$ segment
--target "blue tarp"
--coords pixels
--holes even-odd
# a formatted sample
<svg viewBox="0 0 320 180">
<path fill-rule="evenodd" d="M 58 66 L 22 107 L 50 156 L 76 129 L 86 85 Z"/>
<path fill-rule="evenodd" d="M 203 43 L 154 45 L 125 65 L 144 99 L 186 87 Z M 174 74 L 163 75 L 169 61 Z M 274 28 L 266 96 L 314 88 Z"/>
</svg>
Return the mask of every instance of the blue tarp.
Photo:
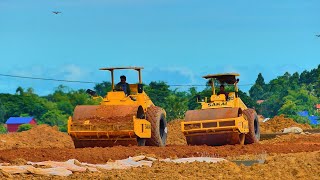
<svg viewBox="0 0 320 180">
<path fill-rule="evenodd" d="M 310 119 L 310 124 L 315 125 L 316 125 L 320 124 L 320 118 L 316 116 L 309 116 L 309 112 L 307 111 L 303 111 L 296 113 L 300 116 L 304 117 L 308 117 L 309 121 Z"/>
<path fill-rule="evenodd" d="M 308 117 L 309 115 L 308 111 L 300 111 L 302 112 L 298 112 L 297 114 L 303 117 Z"/>
<path fill-rule="evenodd" d="M 309 119 L 311 124 L 315 125 L 320 124 L 319 119 L 320 121 L 319 117 L 315 116 L 309 116 L 308 119 Z"/>
<path fill-rule="evenodd" d="M 26 124 L 30 123 L 31 120 L 32 122 L 33 117 L 10 117 L 6 122 L 6 124 Z"/>
</svg>

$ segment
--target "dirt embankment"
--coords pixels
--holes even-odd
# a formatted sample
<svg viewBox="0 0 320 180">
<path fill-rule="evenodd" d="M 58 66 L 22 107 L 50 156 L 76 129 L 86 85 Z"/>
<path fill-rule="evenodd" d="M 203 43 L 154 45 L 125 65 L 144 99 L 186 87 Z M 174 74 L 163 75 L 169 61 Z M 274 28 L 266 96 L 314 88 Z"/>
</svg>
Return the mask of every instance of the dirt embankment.
<svg viewBox="0 0 320 180">
<path fill-rule="evenodd" d="M 68 134 L 58 131 L 58 127 L 51 127 L 47 125 L 38 125 L 27 131 L 14 133 L 4 134 L 0 135 L 0 150 L 7 149 L 30 148 L 74 148 L 73 142 L 71 138 Z"/>
<path fill-rule="evenodd" d="M 168 132 L 167 143 L 169 145 L 187 145 L 185 137 L 181 131 L 181 121 L 183 120 L 176 119 L 178 120 L 173 120 L 171 121 L 167 124 L 168 128 Z"/>
<path fill-rule="evenodd" d="M 302 129 L 311 129 L 311 126 L 307 124 L 300 124 L 294 121 L 293 119 L 289 118 L 285 118 L 284 114 L 279 116 L 276 116 L 266 122 L 260 122 L 260 129 L 261 133 L 266 133 L 283 132 L 281 131 L 285 128 L 292 127 L 299 127 Z"/>
</svg>

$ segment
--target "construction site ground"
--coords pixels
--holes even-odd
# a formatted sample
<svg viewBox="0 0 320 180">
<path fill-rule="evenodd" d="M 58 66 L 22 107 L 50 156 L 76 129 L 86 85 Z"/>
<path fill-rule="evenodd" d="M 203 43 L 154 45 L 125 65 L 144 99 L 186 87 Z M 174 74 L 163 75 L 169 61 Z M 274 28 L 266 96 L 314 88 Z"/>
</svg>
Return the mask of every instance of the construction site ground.
<svg viewBox="0 0 320 180">
<path fill-rule="evenodd" d="M 8 175 L 0 172 L 0 180 L 5 178 L 12 179 L 86 179 L 90 178 L 101 179 L 157 179 L 161 178 L 170 179 L 259 179 L 300 179 L 319 179 L 320 175 L 320 133 L 308 134 L 290 134 L 263 141 L 257 144 L 245 145 L 231 145 L 211 147 L 207 146 L 190 146 L 186 145 L 183 134 L 179 131 L 180 121 L 176 120 L 169 123 L 169 128 L 168 145 L 165 147 L 140 147 L 136 146 L 126 147 L 120 146 L 104 148 L 86 148 L 74 149 L 71 138 L 66 134 L 58 131 L 54 128 L 43 125 L 36 127 L 29 131 L 20 133 L 4 135 L 0 135 L 0 163 L 6 163 L 22 165 L 29 161 L 37 162 L 50 160 L 57 161 L 66 161 L 70 159 L 76 159 L 82 162 L 97 164 L 115 160 L 128 158 L 129 156 L 144 155 L 159 158 L 207 157 L 217 157 L 224 158 L 231 161 L 226 162 L 212 163 L 202 163 L 198 162 L 192 163 L 180 164 L 161 162 L 155 162 L 152 167 L 145 167 L 135 168 L 128 170 L 103 170 L 99 172 L 93 172 L 75 173 L 67 177 L 31 175 L 33 174 Z M 265 160 L 263 164 L 257 164 L 250 166 L 238 165 L 233 162 L 235 160 L 256 160 L 259 159 Z"/>
</svg>

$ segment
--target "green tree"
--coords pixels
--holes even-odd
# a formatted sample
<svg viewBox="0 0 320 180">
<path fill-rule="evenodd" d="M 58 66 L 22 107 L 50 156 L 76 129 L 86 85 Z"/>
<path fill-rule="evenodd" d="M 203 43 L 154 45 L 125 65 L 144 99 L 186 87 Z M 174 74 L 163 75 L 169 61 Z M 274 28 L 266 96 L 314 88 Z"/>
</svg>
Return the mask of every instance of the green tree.
<svg viewBox="0 0 320 180">
<path fill-rule="evenodd" d="M 7 133 L 7 129 L 5 128 L 3 124 L 0 124 L 0 134 L 4 134 Z"/>
<path fill-rule="evenodd" d="M 144 89 L 145 91 L 156 106 L 159 106 L 163 108 L 166 107 L 166 98 L 172 93 L 169 88 L 169 87 L 165 82 L 161 81 L 158 82 L 152 81 L 149 85 L 144 87 Z"/>
<path fill-rule="evenodd" d="M 19 86 L 16 90 L 16 94 L 23 95 L 24 95 L 24 89 L 23 88 Z"/>
<path fill-rule="evenodd" d="M 5 122 L 6 121 L 5 117 L 6 113 L 6 109 L 4 105 L 1 100 L 0 98 L 0 124 Z"/>
<path fill-rule="evenodd" d="M 56 126 L 54 125 L 61 127 L 66 126 L 68 118 L 68 115 L 63 114 L 60 110 L 51 110 L 42 115 L 40 119 L 42 123 L 47 124 L 51 126 Z"/>
<path fill-rule="evenodd" d="M 166 104 L 165 108 L 167 115 L 167 120 L 169 121 L 175 119 L 183 119 L 186 111 L 188 110 L 188 105 L 187 107 L 188 102 L 188 98 L 187 97 L 186 92 L 177 92 L 177 90 L 176 89 L 173 93 L 166 98 Z"/>
<path fill-rule="evenodd" d="M 299 89 L 299 74 L 300 73 L 296 72 L 289 78 L 290 85 L 290 89 L 295 90 Z"/>
<path fill-rule="evenodd" d="M 254 85 L 250 88 L 249 93 L 251 98 L 256 101 L 256 100 L 263 99 L 263 97 L 265 85 L 264 79 L 261 73 L 259 73 Z"/>
<path fill-rule="evenodd" d="M 238 92 L 239 96 L 246 106 L 250 108 L 255 108 L 257 107 L 257 103 L 249 96 L 248 97 L 247 93 L 244 92 L 240 90 Z"/>
<path fill-rule="evenodd" d="M 283 104 L 283 100 L 276 94 L 273 94 L 263 102 L 260 106 L 259 110 L 264 117 L 272 117 L 278 114 L 279 109 L 280 109 Z"/>
<path fill-rule="evenodd" d="M 68 96 L 70 102 L 74 107 L 78 105 L 90 105 L 97 104 L 98 101 L 97 100 L 93 100 L 90 95 L 88 95 L 84 89 L 81 89 L 77 91 L 71 91 L 67 94 L 67 98 Z"/>
<path fill-rule="evenodd" d="M 73 114 L 73 112 L 74 106 L 69 102 L 71 101 L 60 101 L 56 103 L 59 110 L 63 112 L 65 114 L 69 114 L 69 115 Z"/>
<path fill-rule="evenodd" d="M 19 126 L 17 132 L 20 132 L 29 130 L 33 127 L 29 124 L 23 124 Z"/>
<path fill-rule="evenodd" d="M 302 86 L 299 91 L 289 90 L 289 92 L 287 96 L 283 98 L 285 102 L 284 103 L 281 107 L 279 111 L 279 114 L 285 114 L 289 116 L 297 115 L 296 114 L 297 112 L 306 110 L 313 114 L 315 113 L 315 107 L 314 109 L 315 104 L 319 101 L 317 97 L 313 96 L 307 89 L 306 86 Z"/>
<path fill-rule="evenodd" d="M 34 94 L 34 89 L 30 87 L 29 87 L 25 93 L 25 94 L 30 95 Z"/>
<path fill-rule="evenodd" d="M 20 117 L 29 117 L 31 116 L 27 113 L 22 113 L 24 114 L 20 114 Z"/>
<path fill-rule="evenodd" d="M 102 83 L 99 83 L 94 86 L 94 89 L 99 96 L 104 97 L 107 93 L 107 92 L 111 91 L 112 85 L 110 82 L 103 81 Z"/>
<path fill-rule="evenodd" d="M 316 82 L 314 84 L 315 93 L 318 98 L 320 98 L 320 66 L 319 64 L 317 70 L 315 74 L 317 75 L 315 75 L 316 77 Z"/>
<path fill-rule="evenodd" d="M 256 84 L 262 87 L 265 85 L 265 82 L 263 77 L 261 73 L 259 73 L 255 83 Z"/>
<path fill-rule="evenodd" d="M 192 88 L 189 88 L 188 99 L 188 101 L 187 105 L 189 110 L 199 109 L 200 108 L 200 104 L 197 101 L 198 96 L 200 96 L 200 95 L 197 91 L 195 87 L 190 87 Z"/>
</svg>

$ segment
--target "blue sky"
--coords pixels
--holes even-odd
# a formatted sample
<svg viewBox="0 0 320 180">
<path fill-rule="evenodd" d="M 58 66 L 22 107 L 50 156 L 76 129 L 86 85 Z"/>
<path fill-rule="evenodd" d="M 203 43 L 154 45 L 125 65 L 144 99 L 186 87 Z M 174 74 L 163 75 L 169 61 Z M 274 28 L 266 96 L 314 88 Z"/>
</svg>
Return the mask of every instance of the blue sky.
<svg viewBox="0 0 320 180">
<path fill-rule="evenodd" d="M 320 34 L 320 1 L 271 0 L 267 1 L 227 1 L 205 0 L 200 1 L 192 0 L 164 0 L 160 1 L 140 0 L 41 0 L 0 0 L 0 50 L 1 74 L 100 82 L 104 80 L 109 80 L 109 74 L 97 70 L 101 67 L 116 66 L 145 66 L 143 80 L 147 83 L 153 80 L 163 80 L 170 84 L 202 84 L 206 83 L 200 76 L 211 73 L 234 72 L 241 73 L 240 84 L 249 84 L 254 82 L 259 72 L 263 74 L 266 82 L 283 74 L 287 71 L 291 73 L 314 69 L 320 64 L 320 39 L 314 35 Z M 61 83 L 74 89 L 85 88 L 92 88 L 93 84 L 83 84 L 30 80 L 4 77 L 0 77 L 0 93 L 14 93 L 18 86 L 34 88 L 35 92 L 42 95 L 50 93 Z M 134 78 L 128 77 L 128 82 L 136 82 L 136 75 Z M 250 86 L 241 86 L 246 92 Z M 53 14 L 52 11 L 61 11 L 61 14 Z M 131 75 L 131 73 L 121 72 L 116 75 L 124 74 Z"/>
</svg>

